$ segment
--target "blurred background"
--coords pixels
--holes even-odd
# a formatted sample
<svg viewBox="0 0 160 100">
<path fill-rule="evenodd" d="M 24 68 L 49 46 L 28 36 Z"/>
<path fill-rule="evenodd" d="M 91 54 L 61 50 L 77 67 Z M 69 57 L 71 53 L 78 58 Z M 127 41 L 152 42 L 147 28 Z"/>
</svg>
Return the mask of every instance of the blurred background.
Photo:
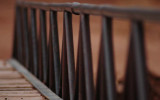
<svg viewBox="0 0 160 100">
<path fill-rule="evenodd" d="M 114 49 L 116 72 L 117 79 L 119 79 L 123 78 L 126 65 L 128 49 L 129 38 L 130 28 L 130 21 L 125 19 L 114 19 L 113 22 L 113 39 Z M 14 16 L 14 9 L 16 1 L 17 0 L 0 0 L 0 59 L 7 59 L 11 57 L 12 51 L 13 38 Z M 160 22 L 151 22 L 147 21 L 144 23 L 145 33 L 146 50 L 147 60 L 147 65 L 151 73 L 155 74 L 159 76 L 160 76 L 160 60 L 160 44 L 159 46 L 160 40 Z M 102 4 L 108 4 L 125 7 L 137 7 L 155 9 L 159 9 L 160 11 L 160 0 L 27 0 L 30 1 L 35 1 L 42 2 L 40 1 L 47 2 L 78 2 L 83 3 Z M 100 38 L 101 28 L 101 18 L 96 16 L 92 16 L 90 17 L 91 37 L 92 49 L 93 59 L 94 73 L 96 73 L 96 68 L 97 68 L 99 49 L 98 51 Z M 75 58 L 76 58 L 77 50 L 77 44 L 79 28 L 79 16 L 74 15 L 73 18 L 73 26 L 75 54 Z M 63 29 L 62 25 L 63 23 L 63 18 L 62 13 L 58 13 L 58 23 L 60 42 L 60 47 L 61 49 L 61 44 Z"/>
<path fill-rule="evenodd" d="M 6 59 L 10 57 L 11 56 L 12 40 L 13 31 L 14 19 L 14 9 L 16 1 L 17 0 L 0 0 L 0 31 L 0 59 Z M 35 1 L 52 2 L 78 2 L 85 3 L 102 4 L 109 4 L 123 6 L 133 6 L 146 7 L 155 8 L 159 8 L 160 4 L 160 0 L 27 0 L 30 1 Z"/>
</svg>

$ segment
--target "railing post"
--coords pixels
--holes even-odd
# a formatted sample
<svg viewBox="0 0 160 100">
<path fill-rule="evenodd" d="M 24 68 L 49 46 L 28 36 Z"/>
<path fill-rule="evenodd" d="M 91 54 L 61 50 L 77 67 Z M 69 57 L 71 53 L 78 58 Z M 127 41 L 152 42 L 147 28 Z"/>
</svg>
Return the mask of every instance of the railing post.
<svg viewBox="0 0 160 100">
<path fill-rule="evenodd" d="M 17 19 L 16 21 L 17 17 L 17 14 L 15 14 L 14 25 L 14 30 L 13 37 L 14 35 L 13 40 L 13 45 L 12 49 L 13 47 L 12 57 L 16 59 L 18 59 L 18 53 L 17 50 L 18 52 L 17 46 L 18 42 L 17 44 L 17 21 L 16 23 Z"/>
<path fill-rule="evenodd" d="M 85 81 L 84 66 L 83 56 L 82 45 L 82 27 L 81 29 L 82 26 L 80 21 L 79 37 L 78 43 L 78 47 L 77 62 L 76 76 L 75 83 L 75 89 L 74 94 L 75 92 L 74 97 L 74 99 L 77 100 L 86 100 L 86 94 Z"/>
<path fill-rule="evenodd" d="M 68 12 L 64 12 L 64 24 L 63 22 L 64 26 L 63 42 L 62 53 L 63 51 L 62 60 L 62 98 L 66 100 L 74 100 L 74 88 L 75 74 L 75 70 L 74 53 L 73 41 L 72 24 L 72 14 Z M 68 65 L 65 65 L 66 64 Z M 67 93 L 68 92 L 70 93 Z"/>
<path fill-rule="evenodd" d="M 99 97 L 100 98 L 96 97 L 96 100 L 107 100 L 105 99 L 110 100 L 116 100 L 117 96 L 116 95 L 115 76 L 114 67 L 114 58 L 113 51 L 112 34 L 112 18 L 103 16 L 102 19 L 102 29 L 101 44 L 99 56 L 100 56 L 99 59 L 98 73 L 98 77 L 96 77 L 101 79 L 97 79 L 97 90 L 99 90 L 100 91 L 95 91 L 99 94 L 96 96 L 101 96 Z M 101 93 L 98 93 L 99 92 Z"/>
<path fill-rule="evenodd" d="M 16 32 L 17 46 L 17 59 L 21 64 L 23 59 L 22 58 L 22 35 L 21 31 L 22 33 L 21 20 L 22 22 L 21 17 L 21 9 L 18 5 L 16 8 Z"/>
<path fill-rule="evenodd" d="M 38 41 L 42 43 L 40 43 L 41 45 L 41 49 L 40 47 L 41 51 L 41 63 L 40 61 L 42 69 L 41 70 L 39 74 L 43 75 L 44 76 L 40 77 L 45 84 L 48 85 L 49 78 L 48 80 L 49 76 L 49 75 L 48 71 L 49 73 L 48 68 L 49 70 L 48 61 L 48 54 L 47 45 L 47 41 L 46 34 L 47 36 L 46 29 L 46 12 L 45 11 L 40 9 L 40 35 L 39 40 L 41 41 Z"/>
<path fill-rule="evenodd" d="M 130 43 L 128 59 L 127 66 L 125 89 L 125 94 L 124 96 L 125 100 L 148 100 L 149 98 L 148 86 L 149 84 L 147 78 L 147 69 L 145 56 L 144 33 L 143 25 L 142 21 L 132 20 L 131 34 Z"/>
<path fill-rule="evenodd" d="M 37 30 L 36 15 L 36 9 L 32 8 L 30 10 L 30 30 L 29 37 L 29 41 L 30 51 L 29 49 L 30 55 L 30 68 L 28 68 L 32 71 L 30 72 L 33 72 L 35 76 L 39 77 L 39 73 L 38 75 L 39 71 L 38 73 L 39 68 L 37 67 L 39 67 L 38 60 L 38 50 L 37 35 Z"/>
<path fill-rule="evenodd" d="M 23 52 L 23 60 L 24 58 L 23 63 L 26 68 L 30 67 L 29 66 L 29 39 L 28 24 L 28 12 L 27 14 L 28 9 L 27 8 L 23 8 L 22 6 L 21 10 L 22 18 L 22 32 L 23 46 L 22 50 Z"/>
<path fill-rule="evenodd" d="M 58 33 L 57 18 L 57 12 L 53 11 L 50 10 L 50 31 L 49 46 L 49 75 L 50 73 L 49 78 L 50 78 L 49 81 L 49 87 L 58 95 L 60 95 L 60 75 L 61 77 L 60 72 L 61 68 L 60 63 L 59 46 L 59 40 Z"/>
<path fill-rule="evenodd" d="M 85 84 L 86 100 L 93 100 L 94 96 L 94 91 L 93 78 L 92 59 L 91 45 L 90 34 L 89 18 L 89 15 L 85 14 L 81 14 L 80 17 L 81 24 L 82 40 L 82 50 L 83 58 L 84 68 Z"/>
<path fill-rule="evenodd" d="M 144 34 L 143 23 L 141 21 L 137 21 L 133 20 L 132 23 L 132 31 L 131 35 L 133 36 L 133 48 L 135 56 L 135 64 L 136 78 L 137 94 L 138 92 L 137 97 L 138 95 L 137 99 L 140 100 L 146 100 L 150 99 L 147 97 L 149 96 L 148 92 L 148 88 L 147 73 L 147 69 L 145 55 L 144 39 Z"/>
<path fill-rule="evenodd" d="M 124 100 L 137 100 L 137 96 L 136 91 L 137 91 L 136 86 L 136 81 L 135 74 L 136 76 L 135 67 L 135 60 L 134 62 L 135 56 L 133 48 L 133 37 L 131 34 L 130 39 L 129 48 L 128 52 L 128 56 L 126 70 L 125 77 L 124 92 Z"/>
</svg>

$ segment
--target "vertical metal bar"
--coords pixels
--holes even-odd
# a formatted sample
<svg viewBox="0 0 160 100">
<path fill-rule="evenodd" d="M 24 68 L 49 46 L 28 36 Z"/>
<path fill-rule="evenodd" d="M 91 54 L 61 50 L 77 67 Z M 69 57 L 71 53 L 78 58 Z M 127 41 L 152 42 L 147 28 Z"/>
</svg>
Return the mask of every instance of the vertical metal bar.
<svg viewBox="0 0 160 100">
<path fill-rule="evenodd" d="M 83 56 L 84 58 L 83 54 L 82 47 L 82 26 L 80 21 L 80 29 L 79 34 L 78 49 L 78 54 L 77 58 L 78 56 L 77 61 L 77 72 L 78 76 L 77 74 L 78 80 L 77 78 L 78 84 L 78 91 L 77 89 L 78 93 L 77 95 L 78 95 L 77 99 L 80 100 L 86 100 L 86 90 L 85 81 L 84 66 Z"/>
<path fill-rule="evenodd" d="M 67 69 L 66 69 L 68 76 L 62 76 L 65 77 L 63 78 L 68 77 L 68 84 L 69 100 L 73 100 L 74 98 L 74 88 L 75 72 L 75 68 L 74 55 L 73 40 L 72 25 L 72 14 L 68 12 L 64 12 L 64 36 L 62 37 L 64 37 L 63 39 L 65 40 L 63 40 L 66 45 L 66 59 L 64 60 L 67 60 Z M 62 94 L 63 99 L 67 98 L 65 99 L 68 100 L 68 96 L 66 96 L 65 91 L 67 91 L 67 89 L 66 90 L 61 90 L 63 91 Z M 64 81 L 62 84 L 64 85 L 66 83 L 64 83 L 66 81 L 62 80 L 63 81 Z M 63 87 L 63 89 L 67 88 L 66 87 Z M 64 39 L 65 37 L 67 39 Z M 65 70 L 64 68 L 63 71 Z M 64 73 L 63 75 L 65 75 Z"/>
<path fill-rule="evenodd" d="M 20 9 L 21 9 L 18 5 L 16 8 L 16 30 L 17 36 L 16 34 L 17 38 L 16 36 L 17 40 L 17 51 L 18 55 L 17 58 L 18 56 L 18 60 L 21 64 L 22 63 L 22 59 L 23 61 L 22 56 L 22 36 L 21 31 L 22 33 L 21 28 L 21 13 Z"/>
<path fill-rule="evenodd" d="M 21 42 L 22 46 L 22 55 L 23 59 L 21 59 L 21 64 L 24 65 L 25 65 L 25 53 L 24 46 L 25 48 L 24 43 L 24 28 L 23 15 L 23 7 L 20 7 L 20 17 L 21 23 L 20 21 L 21 27 L 21 36 L 22 44 Z"/>
<path fill-rule="evenodd" d="M 61 67 L 60 64 L 59 45 L 58 33 L 57 18 L 57 12 L 53 11 L 50 11 L 50 38 L 49 42 L 50 46 L 49 45 L 50 52 L 49 57 L 50 55 L 49 59 L 50 57 L 49 62 L 50 60 L 50 80 L 49 84 L 50 83 L 49 85 L 52 90 L 58 95 L 60 94 L 60 72 L 61 68 L 59 67 Z"/>
<path fill-rule="evenodd" d="M 117 97 L 116 92 L 115 84 L 114 61 L 113 52 L 112 35 L 112 18 L 104 16 L 102 18 L 102 33 L 101 38 L 100 51 L 99 56 L 98 73 L 97 80 L 96 95 L 95 99 L 98 100 L 116 100 Z"/>
<path fill-rule="evenodd" d="M 24 62 L 23 62 L 25 67 L 28 68 L 29 66 L 29 44 L 28 37 L 29 39 L 28 34 L 29 36 L 28 31 L 28 17 L 27 10 L 28 12 L 27 8 L 22 8 L 22 18 L 23 22 L 22 20 L 22 25 L 23 33 L 22 31 L 23 35 L 22 33 L 23 45 L 23 56 Z"/>
<path fill-rule="evenodd" d="M 75 77 L 74 90 L 74 100 L 80 100 L 78 99 L 79 97 L 79 46 L 78 44 L 78 49 L 77 58 L 77 62 L 76 67 L 77 65 L 75 73 Z"/>
<path fill-rule="evenodd" d="M 137 99 L 136 90 L 137 92 L 136 87 L 136 83 L 135 74 L 136 76 L 135 69 L 135 61 L 134 60 L 135 56 L 134 58 L 133 43 L 133 38 L 131 35 L 130 39 L 130 43 L 129 48 L 128 58 L 126 70 L 125 79 L 124 94 L 124 100 L 137 100 Z"/>
<path fill-rule="evenodd" d="M 107 17 L 103 17 L 102 28 L 103 26 L 102 31 L 102 39 L 104 51 L 104 68 L 105 74 L 104 72 L 105 76 L 104 74 L 105 77 L 106 91 L 107 100 L 116 100 L 116 95 L 115 80 L 114 65 L 114 57 L 113 53 L 112 38 L 112 18 Z"/>
<path fill-rule="evenodd" d="M 15 17 L 14 24 L 15 22 L 14 29 L 14 34 L 13 32 L 14 35 L 13 40 L 14 38 L 13 42 L 13 46 L 12 49 L 13 47 L 12 57 L 16 59 L 18 59 L 18 54 L 17 50 L 18 52 L 17 47 L 17 34 L 16 25 L 17 27 L 16 19 L 17 15 L 15 15 Z"/>
<path fill-rule="evenodd" d="M 96 85 L 99 85 L 99 93 L 100 91 L 99 95 L 99 99 L 97 99 L 97 100 L 101 99 L 99 100 L 107 100 L 108 98 L 108 93 L 107 95 L 108 89 L 107 91 L 108 87 L 107 89 L 106 76 L 106 74 L 104 64 L 105 59 L 104 58 L 104 44 L 102 41 L 101 47 L 99 61 L 99 71 L 98 69 L 99 73 L 98 72 L 99 77 L 98 75 L 99 80 L 99 84 Z M 104 39 L 100 40 L 103 41 L 103 40 Z"/>
<path fill-rule="evenodd" d="M 62 76 L 62 81 L 61 79 L 62 83 L 62 98 L 65 100 L 70 100 L 69 86 L 68 75 L 68 67 L 67 58 L 66 43 L 66 38 L 65 27 L 65 23 L 64 25 L 65 21 L 65 19 L 63 16 L 63 32 L 62 47 L 62 51 L 61 64 L 62 70 L 61 68 L 62 72 L 61 70 L 62 74 L 61 72 Z"/>
<path fill-rule="evenodd" d="M 136 79 L 137 91 L 138 95 L 137 93 L 138 96 L 137 99 L 140 100 L 147 100 L 149 99 L 148 88 L 147 74 L 146 70 L 147 71 L 145 56 L 144 43 L 144 34 L 143 23 L 141 21 L 137 21 L 133 20 L 132 23 L 132 29 L 133 43 L 135 58 L 135 63 Z"/>
<path fill-rule="evenodd" d="M 54 92 L 56 92 L 56 86 L 55 88 L 56 84 L 56 81 L 55 80 L 57 79 L 57 75 L 56 77 L 55 75 L 56 71 L 55 73 L 54 63 L 53 58 L 54 60 L 53 55 L 54 57 L 53 52 L 53 48 L 52 44 L 53 46 L 52 40 L 53 42 L 52 38 L 51 29 L 52 31 L 51 27 L 51 23 L 50 25 L 50 31 L 49 38 L 49 42 L 48 47 L 49 53 L 48 57 L 49 55 L 49 88 Z M 51 16 L 51 11 L 50 14 Z M 56 67 L 58 67 L 57 65 Z"/>
<path fill-rule="evenodd" d="M 65 21 L 64 25 L 65 23 L 66 38 L 66 43 L 67 55 L 68 69 L 69 84 L 70 90 L 69 89 L 70 93 L 70 99 L 73 100 L 74 91 L 74 87 L 75 73 L 75 69 L 74 54 L 73 39 L 72 24 L 72 14 L 68 12 L 64 12 Z"/>
<path fill-rule="evenodd" d="M 46 30 L 46 12 L 44 10 L 40 10 L 40 34 L 41 48 L 41 52 L 42 50 L 41 54 L 41 58 L 43 59 L 41 59 L 43 74 L 43 81 L 47 86 L 48 84 L 48 77 L 49 79 L 48 75 L 49 77 L 48 70 L 48 66 L 49 68 L 48 63 L 48 58 L 47 49 L 47 45 Z"/>
<path fill-rule="evenodd" d="M 104 79 L 103 75 L 104 77 L 104 70 L 103 72 L 104 68 L 102 70 L 104 60 L 102 59 L 104 59 L 103 54 L 104 56 L 102 45 L 102 37 L 101 35 L 101 40 L 99 53 L 98 66 L 97 77 L 96 84 L 95 99 L 93 100 L 106 100 L 105 96 L 104 98 L 104 93 L 107 91 L 104 91 L 104 86 L 103 85 Z"/>
<path fill-rule="evenodd" d="M 30 26 L 31 32 L 29 34 L 29 39 L 30 53 L 30 68 L 29 68 L 31 71 L 32 73 L 33 71 L 34 75 L 38 77 L 38 65 L 39 67 L 38 62 L 38 51 L 37 36 L 37 31 L 36 16 L 36 9 L 32 8 L 30 10 L 30 21 L 31 19 L 30 24 L 31 22 Z"/>
<path fill-rule="evenodd" d="M 90 34 L 89 19 L 89 15 L 85 14 L 81 14 L 80 17 L 81 22 L 82 34 L 82 48 L 83 54 L 84 68 L 85 80 L 86 96 L 87 100 L 93 100 L 94 93 L 93 78 L 92 62 L 92 58 L 91 47 Z"/>
</svg>

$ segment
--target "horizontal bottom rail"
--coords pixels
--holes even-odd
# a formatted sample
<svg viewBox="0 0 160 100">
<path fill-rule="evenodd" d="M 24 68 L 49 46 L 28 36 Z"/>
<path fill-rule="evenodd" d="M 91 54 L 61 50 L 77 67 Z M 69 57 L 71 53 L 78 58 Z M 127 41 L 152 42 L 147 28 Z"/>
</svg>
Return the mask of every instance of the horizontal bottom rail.
<svg viewBox="0 0 160 100">
<path fill-rule="evenodd" d="M 41 94 L 42 92 L 42 96 L 43 94 L 47 99 L 52 100 L 63 100 L 59 97 L 54 93 L 46 86 L 41 82 L 33 75 L 26 69 L 25 69 L 23 65 L 22 65 L 16 60 L 11 58 L 11 59 L 8 60 L 9 63 L 19 72 L 34 86 Z"/>
</svg>

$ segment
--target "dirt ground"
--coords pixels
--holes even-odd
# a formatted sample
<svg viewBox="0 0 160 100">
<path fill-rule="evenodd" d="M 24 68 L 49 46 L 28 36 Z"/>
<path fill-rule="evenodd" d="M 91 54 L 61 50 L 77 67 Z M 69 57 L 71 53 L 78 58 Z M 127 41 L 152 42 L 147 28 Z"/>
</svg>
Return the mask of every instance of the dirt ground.
<svg viewBox="0 0 160 100">
<path fill-rule="evenodd" d="M 130 31 L 130 22 L 129 20 L 119 19 L 114 19 L 113 22 L 113 38 L 115 62 L 116 75 L 117 79 L 121 79 L 124 75 L 124 72 L 126 64 L 128 48 L 129 39 Z M 7 59 L 11 57 L 12 51 L 13 28 L 14 24 L 14 10 L 15 0 L 0 0 L 0 59 Z M 156 22 L 150 22 L 148 21 L 144 23 L 145 33 L 146 51 L 147 61 L 147 65 L 150 71 L 151 72 L 159 76 L 160 76 L 160 60 L 159 62 L 160 56 L 160 44 L 159 46 L 160 40 L 160 23 Z M 136 6 L 141 7 L 154 8 L 159 9 L 160 7 L 160 1 L 158 0 L 120 0 L 80 0 L 82 1 L 74 0 L 74 2 L 88 3 L 101 4 L 109 4 L 121 6 L 131 7 Z M 93 58 L 94 74 L 96 76 L 98 59 L 100 38 L 101 28 L 101 17 L 93 16 L 91 16 L 90 19 L 91 34 L 92 52 Z M 74 15 L 73 18 L 73 24 L 74 42 L 75 58 L 77 54 L 78 33 L 79 31 L 79 16 Z M 59 13 L 58 16 L 59 30 L 60 44 L 60 48 L 61 48 L 63 28 L 62 29 L 62 24 L 63 20 L 62 13 Z M 73 2 L 73 0 L 56 0 L 58 1 L 53 1 L 56 2 Z M 51 0 L 47 0 L 44 2 L 54 2 Z M 45 1 L 43 0 L 37 0 L 40 1 Z"/>
</svg>

